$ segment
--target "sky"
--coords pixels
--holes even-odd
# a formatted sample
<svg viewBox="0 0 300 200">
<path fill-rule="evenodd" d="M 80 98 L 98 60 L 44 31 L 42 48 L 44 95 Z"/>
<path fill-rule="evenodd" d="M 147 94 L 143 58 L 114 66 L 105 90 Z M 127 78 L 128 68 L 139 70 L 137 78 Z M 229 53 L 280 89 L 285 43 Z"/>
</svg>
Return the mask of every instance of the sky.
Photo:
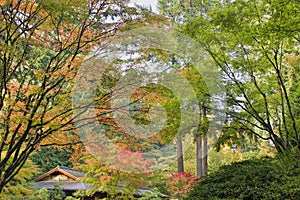
<svg viewBox="0 0 300 200">
<path fill-rule="evenodd" d="M 146 6 L 146 7 L 151 5 L 152 9 L 154 12 L 158 12 L 157 7 L 157 0 L 132 0 L 131 2 L 134 4 L 135 3 L 139 5 Z"/>
</svg>

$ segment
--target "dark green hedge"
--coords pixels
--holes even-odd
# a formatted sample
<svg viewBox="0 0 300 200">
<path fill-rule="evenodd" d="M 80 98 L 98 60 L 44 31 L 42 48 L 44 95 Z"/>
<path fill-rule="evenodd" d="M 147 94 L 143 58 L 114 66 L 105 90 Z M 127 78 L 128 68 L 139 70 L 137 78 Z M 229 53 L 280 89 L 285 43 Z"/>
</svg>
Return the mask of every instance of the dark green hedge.
<svg viewBox="0 0 300 200">
<path fill-rule="evenodd" d="M 257 159 L 234 163 L 230 165 L 221 167 L 218 171 L 206 177 L 204 181 L 194 186 L 187 199 L 243 199 L 255 200 L 256 199 L 300 199 L 300 168 L 299 159 L 275 159 L 265 158 L 260 160 Z"/>
</svg>

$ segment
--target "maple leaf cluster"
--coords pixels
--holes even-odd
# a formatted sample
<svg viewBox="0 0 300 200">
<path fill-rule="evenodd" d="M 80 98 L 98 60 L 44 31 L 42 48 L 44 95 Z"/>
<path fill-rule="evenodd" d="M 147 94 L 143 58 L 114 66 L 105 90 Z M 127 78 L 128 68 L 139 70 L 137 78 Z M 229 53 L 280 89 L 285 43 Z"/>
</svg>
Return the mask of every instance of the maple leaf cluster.
<svg viewBox="0 0 300 200">
<path fill-rule="evenodd" d="M 170 181 L 166 182 L 166 184 L 170 193 L 171 193 L 173 197 L 186 197 L 189 191 L 195 183 L 196 183 L 202 180 L 200 180 L 200 176 L 196 176 L 194 175 L 190 172 L 183 172 L 179 173 L 173 174 L 169 177 Z"/>
</svg>

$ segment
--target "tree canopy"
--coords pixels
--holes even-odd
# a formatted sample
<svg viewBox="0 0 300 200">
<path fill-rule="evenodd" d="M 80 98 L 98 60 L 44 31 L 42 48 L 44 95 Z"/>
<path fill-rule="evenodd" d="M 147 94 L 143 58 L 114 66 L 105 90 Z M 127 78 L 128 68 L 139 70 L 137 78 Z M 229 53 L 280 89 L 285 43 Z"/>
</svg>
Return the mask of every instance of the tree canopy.
<svg viewBox="0 0 300 200">
<path fill-rule="evenodd" d="M 299 131 L 299 107 L 297 106 L 298 92 L 298 81 L 295 75 L 299 69 L 299 28 L 300 20 L 299 16 L 300 8 L 299 2 L 295 1 L 276 0 L 272 1 L 252 1 L 239 0 L 235 1 L 210 1 L 204 2 L 202 9 L 199 9 L 199 16 L 192 18 L 182 27 L 182 31 L 200 42 L 213 59 L 215 63 L 222 71 L 226 84 L 226 88 L 228 107 L 228 122 L 236 121 L 242 124 L 240 128 L 263 139 L 271 140 L 279 152 L 285 152 L 290 150 L 295 147 L 300 150 Z"/>
<path fill-rule="evenodd" d="M 158 7 L 162 15 L 157 15 L 140 6 L 129 7 L 129 0 L 76 0 L 72 1 L 54 0 L 0 0 L 0 196 L 4 198 L 19 198 L 34 194 L 29 180 L 39 171 L 34 161 L 45 171 L 58 164 L 82 169 L 88 176 L 82 179 L 94 187 L 77 195 L 91 195 L 98 191 L 106 191 L 112 197 L 118 198 L 122 186 L 122 198 L 132 198 L 139 188 L 147 185 L 156 186 L 161 192 L 169 189 L 171 196 L 197 198 L 276 198 L 280 197 L 293 198 L 298 194 L 300 139 L 300 81 L 298 75 L 300 71 L 300 7 L 299 0 L 158 0 Z M 57 187 L 51 194 L 41 190 L 36 193 L 36 198 L 63 198 L 62 188 Z M 259 154 L 273 155 L 275 148 L 280 155 L 277 159 L 268 158 L 234 163 Z M 197 175 L 207 175 L 207 169 L 215 168 L 215 172 L 199 179 L 190 172 L 184 173 L 183 161 L 189 170 L 196 169 Z M 159 198 L 160 193 L 154 190 L 145 196 Z M 218 153 L 214 152 L 207 158 L 208 153 L 216 143 Z M 178 174 L 170 174 L 175 171 L 176 151 L 177 151 Z M 219 167 L 225 163 L 231 166 Z"/>
<path fill-rule="evenodd" d="M 114 33 L 124 24 L 124 20 L 115 21 L 107 24 L 107 18 L 119 16 L 119 18 L 126 17 L 126 12 L 122 11 L 123 1 L 100 1 L 96 0 L 88 1 L 83 0 L 69 1 L 44 1 L 18 0 L 8 1 L 2 0 L 1 4 L 0 23 L 0 73 L 1 77 L 0 84 L 0 129 L 1 133 L 0 144 L 0 191 L 20 170 L 28 157 L 38 146 L 43 139 L 53 139 L 55 143 L 66 141 L 58 138 L 70 137 L 68 132 L 73 129 L 73 124 L 77 117 L 73 115 L 70 97 L 72 86 L 72 81 L 84 57 L 101 42 Z M 49 138 L 49 134 L 54 137 Z"/>
</svg>

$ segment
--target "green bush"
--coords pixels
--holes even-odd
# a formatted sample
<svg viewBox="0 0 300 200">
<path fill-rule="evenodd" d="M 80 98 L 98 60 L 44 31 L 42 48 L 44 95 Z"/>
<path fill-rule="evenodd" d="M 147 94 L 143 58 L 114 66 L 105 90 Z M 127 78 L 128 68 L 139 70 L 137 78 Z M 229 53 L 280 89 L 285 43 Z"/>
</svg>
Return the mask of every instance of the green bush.
<svg viewBox="0 0 300 200">
<path fill-rule="evenodd" d="M 236 162 L 226 166 L 220 167 L 219 170 L 205 178 L 205 180 L 195 185 L 188 195 L 187 199 L 254 199 L 299 199 L 300 195 L 300 161 L 297 159 L 277 159 L 266 158 L 262 159 L 248 160 L 241 162 Z"/>
</svg>

